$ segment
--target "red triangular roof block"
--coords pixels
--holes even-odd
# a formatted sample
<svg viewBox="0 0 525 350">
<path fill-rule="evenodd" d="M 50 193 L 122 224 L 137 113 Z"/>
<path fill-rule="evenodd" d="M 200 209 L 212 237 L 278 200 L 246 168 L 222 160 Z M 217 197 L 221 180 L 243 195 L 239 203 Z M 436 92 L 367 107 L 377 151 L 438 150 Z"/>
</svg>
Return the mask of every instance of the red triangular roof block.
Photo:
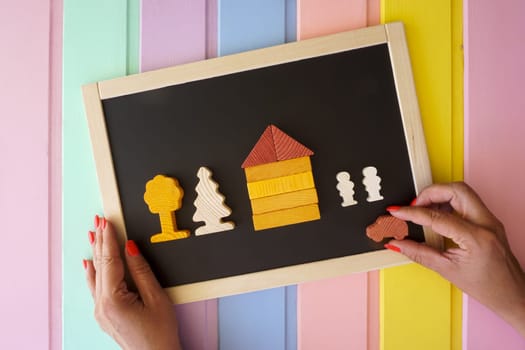
<svg viewBox="0 0 525 350">
<path fill-rule="evenodd" d="M 312 151 L 273 125 L 269 125 L 265 130 L 243 163 L 241 168 L 245 168 L 263 164 L 308 156 L 315 154 Z"/>
</svg>

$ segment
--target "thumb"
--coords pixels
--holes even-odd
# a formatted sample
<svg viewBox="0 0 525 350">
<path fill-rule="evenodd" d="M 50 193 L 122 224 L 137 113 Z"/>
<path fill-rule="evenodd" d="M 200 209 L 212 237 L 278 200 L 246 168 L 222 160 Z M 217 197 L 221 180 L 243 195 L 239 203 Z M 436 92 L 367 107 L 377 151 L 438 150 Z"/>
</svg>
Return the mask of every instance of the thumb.
<svg viewBox="0 0 525 350">
<path fill-rule="evenodd" d="M 128 240 L 126 243 L 126 259 L 130 274 L 145 305 L 148 305 L 158 301 L 159 297 L 165 297 L 166 295 L 160 284 L 155 276 L 148 263 L 140 252 L 136 244 L 133 240 Z"/>
<path fill-rule="evenodd" d="M 396 250 L 403 254 L 413 261 L 419 264 L 435 271 L 441 274 L 442 272 L 446 270 L 450 261 L 437 250 L 427 245 L 410 240 L 392 240 L 387 245 L 395 247 L 394 249 L 390 248 L 388 249 Z"/>
</svg>

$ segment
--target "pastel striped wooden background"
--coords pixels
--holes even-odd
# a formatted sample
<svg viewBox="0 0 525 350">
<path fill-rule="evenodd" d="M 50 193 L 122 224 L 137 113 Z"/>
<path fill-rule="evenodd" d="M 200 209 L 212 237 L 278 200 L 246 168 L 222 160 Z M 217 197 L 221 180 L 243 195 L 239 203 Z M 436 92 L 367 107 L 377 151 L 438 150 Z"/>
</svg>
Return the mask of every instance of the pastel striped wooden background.
<svg viewBox="0 0 525 350">
<path fill-rule="evenodd" d="M 518 219 L 525 196 L 520 181 L 525 171 L 522 136 L 525 126 L 521 114 L 525 106 L 519 94 L 525 77 L 523 49 L 525 9 L 522 0 L 480 0 L 419 2 L 415 0 L 234 0 L 133 0 L 124 1 L 22 0 L 0 4 L 0 40 L 8 50 L 0 58 L 4 83 L 1 89 L 0 152 L 3 167 L 0 173 L 0 210 L 5 232 L 0 262 L 3 285 L 0 299 L 2 328 L 11 330 L 0 337 L 0 348 L 99 349 L 117 348 L 110 338 L 101 333 L 93 318 L 93 305 L 85 284 L 80 258 L 90 255 L 86 236 L 94 214 L 102 212 L 79 86 L 84 83 L 370 25 L 384 21 L 403 20 L 406 27 L 435 181 L 461 179 L 465 153 L 465 178 L 477 187 L 493 209 L 506 222 L 510 239 L 521 262 L 525 264 L 525 252 Z M 185 349 L 415 349 L 523 349 L 525 340 L 491 313 L 467 297 L 462 305 L 460 292 L 434 274 L 413 264 L 399 268 L 177 306 Z M 465 86 L 465 149 L 463 153 L 463 80 Z M 462 27 L 465 31 L 465 81 L 462 63 Z M 27 213 L 31 213 L 31 226 L 27 225 Z M 23 245 L 30 238 L 35 243 Z"/>
</svg>

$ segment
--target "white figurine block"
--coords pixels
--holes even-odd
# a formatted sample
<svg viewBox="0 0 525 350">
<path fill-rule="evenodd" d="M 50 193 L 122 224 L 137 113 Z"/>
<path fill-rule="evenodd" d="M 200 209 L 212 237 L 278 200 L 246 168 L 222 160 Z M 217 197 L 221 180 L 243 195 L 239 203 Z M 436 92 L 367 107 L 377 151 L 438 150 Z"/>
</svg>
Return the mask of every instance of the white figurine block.
<svg viewBox="0 0 525 350">
<path fill-rule="evenodd" d="M 380 193 L 381 185 L 380 187 L 381 179 L 377 174 L 377 170 L 374 166 L 370 166 L 364 168 L 362 172 L 364 177 L 362 182 L 365 186 L 365 188 L 368 193 L 367 201 L 369 202 L 378 201 L 384 199 Z"/>
<path fill-rule="evenodd" d="M 207 167 L 200 167 L 197 173 L 197 177 L 199 178 L 199 182 L 196 187 L 196 191 L 198 195 L 194 203 L 196 210 L 193 217 L 193 222 L 204 222 L 205 225 L 197 228 L 195 234 L 197 235 L 201 235 L 234 229 L 235 225 L 233 222 L 223 222 L 222 218 L 229 216 L 232 211 L 224 202 L 225 198 L 218 190 L 218 185 L 212 178 L 212 173 Z"/>
<path fill-rule="evenodd" d="M 351 206 L 359 203 L 354 199 L 355 190 L 354 192 L 354 183 L 350 179 L 350 174 L 344 171 L 337 173 L 336 178 L 338 182 L 336 187 L 339 192 L 339 195 L 343 198 L 343 202 L 341 204 L 342 208 L 343 207 Z"/>
</svg>

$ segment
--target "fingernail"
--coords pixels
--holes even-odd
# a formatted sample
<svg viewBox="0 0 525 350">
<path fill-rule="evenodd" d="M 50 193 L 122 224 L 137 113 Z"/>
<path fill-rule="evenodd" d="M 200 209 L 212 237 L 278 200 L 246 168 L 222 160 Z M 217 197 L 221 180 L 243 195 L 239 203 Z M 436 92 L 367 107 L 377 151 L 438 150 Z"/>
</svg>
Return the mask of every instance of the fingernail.
<svg viewBox="0 0 525 350">
<path fill-rule="evenodd" d="M 102 218 L 101 223 L 101 227 L 104 231 L 107 225 L 107 221 L 106 218 Z"/>
<path fill-rule="evenodd" d="M 385 248 L 395 252 L 401 252 L 401 249 L 398 247 L 394 245 L 390 244 L 385 244 L 384 246 Z"/>
<path fill-rule="evenodd" d="M 88 260 L 84 259 L 82 261 L 84 269 L 87 269 L 87 261 Z"/>
<path fill-rule="evenodd" d="M 385 209 L 390 212 L 399 210 L 402 207 L 398 206 L 389 206 Z"/>
<path fill-rule="evenodd" d="M 415 206 L 417 202 L 417 197 L 415 198 L 411 201 L 410 206 Z"/>
<path fill-rule="evenodd" d="M 95 228 L 98 228 L 100 223 L 100 219 L 98 215 L 95 215 L 94 222 Z"/>
<path fill-rule="evenodd" d="M 127 253 L 131 256 L 137 256 L 141 253 L 140 252 L 136 244 L 133 240 L 128 240 L 126 243 L 126 249 Z"/>
<path fill-rule="evenodd" d="M 88 231 L 88 236 L 90 244 L 93 245 L 95 241 L 95 233 L 92 231 Z"/>
</svg>

